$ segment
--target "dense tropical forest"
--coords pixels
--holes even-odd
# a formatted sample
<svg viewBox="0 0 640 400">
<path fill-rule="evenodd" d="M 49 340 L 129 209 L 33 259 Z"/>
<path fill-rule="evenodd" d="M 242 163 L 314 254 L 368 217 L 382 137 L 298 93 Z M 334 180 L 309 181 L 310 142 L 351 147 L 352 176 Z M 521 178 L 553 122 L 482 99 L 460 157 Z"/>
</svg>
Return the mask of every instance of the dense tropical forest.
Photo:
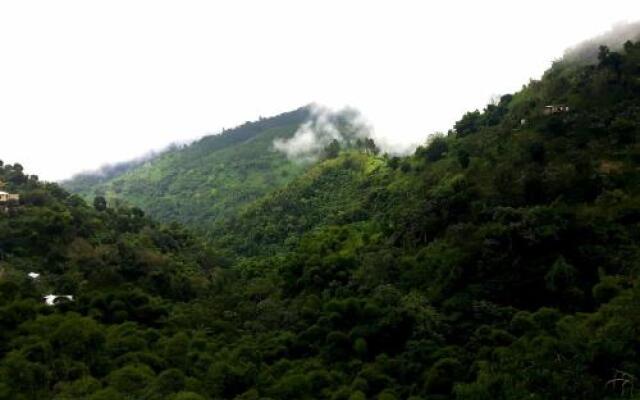
<svg viewBox="0 0 640 400">
<path fill-rule="evenodd" d="M 303 167 L 272 160 L 276 171 L 299 168 L 282 181 L 206 220 L 206 235 L 171 221 L 190 222 L 171 208 L 154 211 L 163 223 L 147 217 L 142 199 L 131 193 L 129 201 L 113 202 L 105 192 L 88 201 L 52 183 L 41 183 L 17 164 L 0 167 L 1 190 L 20 194 L 20 202 L 6 207 L 0 216 L 0 399 L 170 399 L 175 400 L 238 399 L 426 400 L 617 399 L 640 399 L 640 139 L 640 43 L 627 42 L 618 52 L 601 46 L 595 65 L 560 60 L 541 78 L 479 111 L 467 112 L 447 134 L 434 135 L 410 156 L 398 157 L 332 142 L 319 162 Z M 215 147 L 272 139 L 248 125 L 219 138 L 205 140 Z M 136 166 L 106 183 L 109 191 L 122 181 L 126 200 L 135 181 L 147 190 L 158 191 L 155 173 L 143 181 Z M 187 162 L 199 158 L 183 156 L 172 184 L 180 182 L 187 193 L 217 189 L 210 183 L 186 180 Z M 148 167 L 155 172 L 181 155 L 169 152 Z M 75 296 L 50 307 L 41 301 L 49 293 Z M 205 213 L 196 202 L 189 202 L 190 212 Z M 86 196 L 94 187 L 87 183 L 80 193 Z M 237 170 L 223 172 L 230 181 Z M 292 120 L 289 135 L 298 128 Z M 179 151 L 197 151 L 193 145 Z"/>
<path fill-rule="evenodd" d="M 303 170 L 303 166 L 289 161 L 283 154 L 272 149 L 274 139 L 291 137 L 302 123 L 309 118 L 309 107 L 303 107 L 297 110 L 254 122 L 248 122 L 233 129 L 226 130 L 220 134 L 207 136 L 189 145 L 181 146 L 172 146 L 154 157 L 107 167 L 97 173 L 81 174 L 64 183 L 64 187 L 89 199 L 101 195 L 111 204 L 123 203 L 141 208 L 155 218 L 166 221 L 175 221 L 195 227 L 204 228 L 210 226 L 222 216 L 233 213 L 240 207 L 259 198 L 275 188 L 283 186 L 297 176 Z"/>
</svg>

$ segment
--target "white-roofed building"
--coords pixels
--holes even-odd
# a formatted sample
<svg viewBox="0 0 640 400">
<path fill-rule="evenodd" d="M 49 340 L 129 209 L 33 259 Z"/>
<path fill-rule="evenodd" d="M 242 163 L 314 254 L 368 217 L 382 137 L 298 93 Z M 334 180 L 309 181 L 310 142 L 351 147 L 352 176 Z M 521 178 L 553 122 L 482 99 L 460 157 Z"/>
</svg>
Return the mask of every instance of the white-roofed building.
<svg viewBox="0 0 640 400">
<path fill-rule="evenodd" d="M 570 111 L 569 107 L 565 105 L 546 105 L 543 110 L 543 114 L 548 115 L 560 113 L 565 113 Z"/>
<path fill-rule="evenodd" d="M 20 198 L 18 194 L 11 194 L 7 192 L 3 191 L 0 191 L 0 203 L 5 203 L 11 201 L 19 201 L 19 197 Z"/>
<path fill-rule="evenodd" d="M 60 295 L 50 294 L 45 296 L 44 295 L 43 299 L 47 305 L 53 306 L 63 302 L 69 301 L 73 301 L 73 296 L 71 295 Z"/>
</svg>

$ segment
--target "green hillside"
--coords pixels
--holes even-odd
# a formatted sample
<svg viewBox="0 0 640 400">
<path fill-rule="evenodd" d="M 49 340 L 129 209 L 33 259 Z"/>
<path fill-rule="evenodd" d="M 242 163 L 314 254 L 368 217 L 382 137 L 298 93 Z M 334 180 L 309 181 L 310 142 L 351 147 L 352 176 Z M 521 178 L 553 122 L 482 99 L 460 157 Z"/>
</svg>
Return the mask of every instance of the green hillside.
<svg viewBox="0 0 640 400">
<path fill-rule="evenodd" d="M 316 359 L 342 373 L 330 398 L 520 399 L 527 398 L 633 398 L 629 387 L 637 383 L 640 310 L 638 278 L 640 192 L 640 45 L 627 44 L 623 54 L 601 50 L 599 64 L 583 67 L 560 61 L 539 80 L 481 111 L 467 113 L 448 135 L 436 136 L 409 158 L 370 157 L 353 151 L 316 166 L 285 188 L 268 195 L 219 228 L 215 235 L 220 246 L 235 250 L 242 270 L 274 301 L 285 299 L 300 317 L 291 342 L 285 346 L 295 371 L 285 375 L 302 386 L 293 398 L 312 397 Z M 545 115 L 546 105 L 565 105 L 570 111 Z M 263 271 L 271 271 L 266 284 Z"/>
<path fill-rule="evenodd" d="M 640 43 L 627 43 L 618 53 L 601 48 L 595 65 L 559 61 L 540 79 L 480 111 L 467 112 L 447 135 L 435 135 L 408 157 L 391 157 L 363 149 L 333 147 L 325 158 L 243 204 L 212 216 L 211 239 L 204 245 L 177 224 L 165 226 L 148 219 L 140 209 L 96 200 L 92 208 L 53 184 L 43 185 L 23 175 L 21 166 L 3 166 L 0 173 L 6 191 L 21 194 L 21 201 L 0 215 L 0 399 L 82 399 L 257 400 L 261 399 L 402 400 L 638 399 L 640 357 Z M 158 157 L 148 169 L 170 177 L 169 160 L 191 150 L 180 162 L 243 149 L 253 141 L 243 141 L 214 152 L 196 145 Z M 38 302 L 40 296 L 51 291 L 74 295 L 75 300 L 51 307 Z M 141 165 L 104 184 L 115 193 L 116 183 L 145 170 Z M 187 166 L 171 184 L 198 185 L 185 180 Z M 151 175 L 138 183 L 157 194 Z M 40 281 L 30 281 L 24 274 L 33 270 L 43 273 Z"/>
<path fill-rule="evenodd" d="M 258 198 L 273 189 L 284 185 L 300 173 L 305 167 L 290 161 L 281 153 L 273 150 L 273 139 L 291 137 L 302 123 L 309 119 L 309 108 L 305 107 L 275 117 L 247 123 L 219 134 L 205 137 L 185 147 L 175 146 L 162 153 L 143 162 L 124 163 L 110 168 L 100 174 L 83 174 L 63 183 L 64 187 L 89 199 L 97 195 L 105 196 L 110 204 L 124 202 L 141 208 L 154 217 L 164 221 L 177 221 L 200 227 L 210 226 L 222 215 L 232 212 L 241 206 Z"/>
<path fill-rule="evenodd" d="M 152 342 L 169 349 L 181 340 L 174 328 L 173 311 L 180 304 L 191 301 L 209 292 L 210 276 L 216 272 L 217 257 L 184 229 L 161 225 L 149 220 L 140 209 L 112 209 L 97 201 L 92 208 L 78 196 L 69 194 L 55 184 L 41 184 L 35 177 L 23 174 L 21 164 L 3 165 L 0 160 L 0 185 L 3 191 L 20 195 L 20 201 L 0 204 L 0 399 L 86 399 L 94 392 L 92 399 L 123 398 L 111 389 L 100 390 L 102 380 L 109 381 L 121 388 L 131 372 L 140 385 L 151 384 L 149 363 L 166 370 L 171 363 L 148 353 Z M 52 306 L 44 304 L 43 297 L 50 294 L 71 295 L 73 299 Z M 35 278 L 28 277 L 29 272 L 40 274 Z M 169 377 L 173 372 L 167 371 L 163 377 Z"/>
</svg>

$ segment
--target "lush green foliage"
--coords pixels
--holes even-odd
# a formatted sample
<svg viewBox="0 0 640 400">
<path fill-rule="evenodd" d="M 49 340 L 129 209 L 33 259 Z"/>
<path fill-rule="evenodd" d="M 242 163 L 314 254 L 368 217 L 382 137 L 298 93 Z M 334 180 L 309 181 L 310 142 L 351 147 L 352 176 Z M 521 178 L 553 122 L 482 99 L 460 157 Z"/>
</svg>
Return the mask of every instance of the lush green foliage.
<svg viewBox="0 0 640 400">
<path fill-rule="evenodd" d="M 175 146 L 146 161 L 119 165 L 107 169 L 101 173 L 81 175 L 62 184 L 69 190 L 90 199 L 97 195 L 105 197 L 109 203 L 116 205 L 124 203 L 142 208 L 153 217 L 166 222 L 177 221 L 201 228 L 209 226 L 221 217 L 260 197 L 275 188 L 283 186 L 304 170 L 303 166 L 291 162 L 281 153 L 273 150 L 273 139 L 290 137 L 309 116 L 309 109 L 305 107 L 279 116 L 246 123 L 217 135 L 207 136 L 187 146 Z"/>
<path fill-rule="evenodd" d="M 583 66 L 559 62 L 540 80 L 478 113 L 467 114 L 448 135 L 437 135 L 410 157 L 397 158 L 353 149 L 330 148 L 325 159 L 280 188 L 214 222 L 205 246 L 177 226 L 166 227 L 149 221 L 139 209 L 106 207 L 100 198 L 90 208 L 80 198 L 22 175 L 20 167 L 6 165 L 0 174 L 8 189 L 22 194 L 21 205 L 0 216 L 0 399 L 391 399 L 609 399 L 638 398 L 640 331 L 640 228 L 640 45 L 626 44 L 623 54 L 602 50 L 599 65 Z M 41 305 L 38 297 L 51 290 L 77 295 L 77 300 L 52 307 Z M 565 103 L 571 111 L 545 116 L 544 105 Z M 24 275 L 33 269 L 44 273 L 40 281 L 31 281 Z"/>
</svg>

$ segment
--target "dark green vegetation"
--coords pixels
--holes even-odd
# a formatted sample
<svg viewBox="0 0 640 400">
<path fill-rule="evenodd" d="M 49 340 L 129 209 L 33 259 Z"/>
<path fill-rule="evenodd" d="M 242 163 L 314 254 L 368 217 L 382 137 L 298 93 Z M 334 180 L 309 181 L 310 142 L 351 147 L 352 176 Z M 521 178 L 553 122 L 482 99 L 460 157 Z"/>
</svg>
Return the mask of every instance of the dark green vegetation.
<svg viewBox="0 0 640 400">
<path fill-rule="evenodd" d="M 205 137 L 190 145 L 182 147 L 175 146 L 144 162 L 123 163 L 107 169 L 98 174 L 84 174 L 64 183 L 64 188 L 92 199 L 95 195 L 104 196 L 112 205 L 122 202 L 142 208 L 152 216 L 163 221 L 177 221 L 199 227 L 208 227 L 225 214 L 232 213 L 241 206 L 258 198 L 275 188 L 283 186 L 303 171 L 303 167 L 291 162 L 281 153 L 273 149 L 274 138 L 290 138 L 302 123 L 309 118 L 309 108 L 305 107 L 275 117 L 247 123 L 219 134 Z"/>
<path fill-rule="evenodd" d="M 24 177 L 16 166 L 3 167 L 0 178 L 22 195 L 21 205 L 0 216 L 0 335 L 0 399 L 432 399 L 638 399 L 640 368 L 640 227 L 640 44 L 627 44 L 621 53 L 601 49 L 598 64 L 589 67 L 557 62 L 543 78 L 479 112 L 467 113 L 449 134 L 434 137 L 410 157 L 396 158 L 347 149 L 317 164 L 289 183 L 214 224 L 205 244 L 178 227 L 158 225 L 145 218 L 139 209 L 108 207 L 98 198 L 93 208 L 54 185 L 43 185 Z M 49 290 L 77 295 L 77 300 L 50 308 L 39 303 L 38 297 Z M 568 105 L 571 111 L 543 115 L 544 105 Z M 43 272 L 42 281 L 30 282 L 24 275 L 31 270 Z"/>
</svg>

